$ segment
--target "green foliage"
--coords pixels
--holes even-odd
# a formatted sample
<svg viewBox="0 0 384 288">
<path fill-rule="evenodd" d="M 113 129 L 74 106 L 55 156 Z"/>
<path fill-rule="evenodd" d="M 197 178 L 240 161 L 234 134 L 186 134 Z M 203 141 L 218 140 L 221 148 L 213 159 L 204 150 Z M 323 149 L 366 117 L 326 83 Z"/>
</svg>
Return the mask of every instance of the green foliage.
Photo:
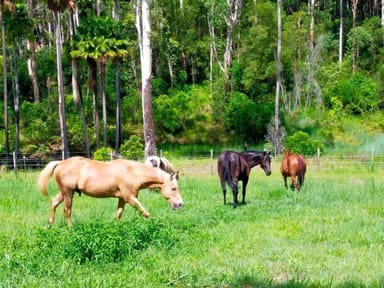
<svg viewBox="0 0 384 288">
<path fill-rule="evenodd" d="M 113 149 L 109 147 L 102 147 L 98 149 L 93 153 L 93 158 L 94 160 L 105 161 L 111 160 L 111 154 L 113 153 Z"/>
<path fill-rule="evenodd" d="M 179 138 L 183 137 L 181 141 L 186 142 L 199 143 L 209 141 L 208 127 L 211 123 L 210 111 L 211 112 L 209 92 L 208 87 L 204 85 L 205 86 L 185 86 L 184 91 L 170 91 L 170 95 L 161 95 L 154 100 L 154 121 L 157 127 L 158 135 L 160 142 L 170 141 L 173 142 Z"/>
<path fill-rule="evenodd" d="M 243 141 L 259 142 L 263 138 L 266 133 L 266 126 L 272 116 L 272 106 L 264 104 L 260 106 L 246 96 L 246 95 L 239 92 L 234 92 L 231 98 L 230 98 L 228 106 L 225 112 L 225 127 L 236 135 L 235 137 Z"/>
<path fill-rule="evenodd" d="M 311 136 L 307 133 L 300 131 L 299 131 L 291 135 L 286 137 L 285 148 L 290 150 L 292 154 L 293 153 L 299 153 L 305 155 L 316 155 L 318 147 L 319 149 L 320 147 L 320 151 L 324 151 L 324 145 L 318 141 L 311 138 Z"/>
<path fill-rule="evenodd" d="M 134 135 L 131 135 L 128 140 L 125 141 L 121 146 L 119 150 L 121 156 L 127 159 L 139 160 L 144 158 L 144 146 L 141 140 L 138 136 Z"/>
<path fill-rule="evenodd" d="M 65 231 L 55 228 L 48 230 L 41 229 L 37 230 L 37 240 L 40 244 L 40 253 L 50 252 L 59 255 L 63 258 L 71 259 L 78 264 L 83 264 L 88 262 L 101 263 L 114 263 L 126 260 L 129 257 L 134 257 L 137 252 L 142 251 L 151 246 L 162 246 L 171 247 L 178 241 L 172 228 L 157 220 L 145 221 L 137 216 L 128 223 L 120 223 L 116 222 L 110 223 L 105 223 L 94 220 L 89 223 L 78 224 L 69 231 Z"/>
<path fill-rule="evenodd" d="M 356 114 L 360 114 L 374 111 L 378 105 L 376 87 L 374 82 L 357 71 L 356 73 L 347 78 L 341 79 L 337 82 L 334 82 L 334 84 L 328 91 L 327 99 L 332 99 L 333 96 L 341 100 L 343 107 L 349 112 Z"/>
</svg>

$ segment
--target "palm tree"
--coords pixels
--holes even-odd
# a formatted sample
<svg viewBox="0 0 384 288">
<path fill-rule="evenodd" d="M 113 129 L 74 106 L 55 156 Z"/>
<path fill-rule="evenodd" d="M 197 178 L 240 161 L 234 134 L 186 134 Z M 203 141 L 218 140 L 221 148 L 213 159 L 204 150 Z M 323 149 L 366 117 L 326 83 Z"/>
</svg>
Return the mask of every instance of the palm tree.
<svg viewBox="0 0 384 288">
<path fill-rule="evenodd" d="M 117 39 L 118 35 L 114 33 L 116 27 L 114 22 L 109 18 L 104 19 L 98 18 L 88 20 L 91 21 L 82 27 L 84 29 L 80 29 L 73 46 L 73 50 L 71 52 L 71 57 L 85 58 L 92 61 L 99 61 L 100 77 L 100 92 L 102 100 L 103 130 L 103 139 L 104 147 L 108 147 L 107 138 L 107 98 L 105 92 L 105 73 L 106 61 L 110 59 L 118 59 L 128 55 L 128 41 L 124 39 Z M 94 34 L 94 31 L 87 31 L 87 29 L 96 27 L 103 29 L 107 32 L 102 35 Z M 93 25 L 89 25 L 90 22 Z"/>
</svg>

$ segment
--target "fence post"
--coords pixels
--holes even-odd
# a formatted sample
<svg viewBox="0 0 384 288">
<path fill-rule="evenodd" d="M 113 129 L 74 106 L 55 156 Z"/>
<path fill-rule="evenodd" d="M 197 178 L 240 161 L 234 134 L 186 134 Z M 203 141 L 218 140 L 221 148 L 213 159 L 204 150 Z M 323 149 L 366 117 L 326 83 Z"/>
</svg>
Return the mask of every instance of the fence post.
<svg viewBox="0 0 384 288">
<path fill-rule="evenodd" d="M 213 149 L 210 149 L 210 155 L 211 169 L 211 175 L 213 175 Z"/>
<path fill-rule="evenodd" d="M 318 146 L 317 151 L 317 170 L 319 173 L 320 169 L 320 149 Z"/>
<path fill-rule="evenodd" d="M 16 176 L 17 174 L 17 161 L 16 157 L 17 157 L 15 150 L 13 153 L 13 158 L 14 172 Z"/>
<path fill-rule="evenodd" d="M 374 147 L 372 147 L 371 154 L 371 170 L 373 173 L 374 167 Z"/>
</svg>

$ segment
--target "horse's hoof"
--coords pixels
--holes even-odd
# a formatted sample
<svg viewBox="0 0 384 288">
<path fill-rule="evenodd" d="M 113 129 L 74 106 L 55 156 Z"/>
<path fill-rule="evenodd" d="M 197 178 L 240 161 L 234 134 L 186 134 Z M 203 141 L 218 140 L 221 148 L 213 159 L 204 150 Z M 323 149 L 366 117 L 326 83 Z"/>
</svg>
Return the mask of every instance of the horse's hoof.
<svg viewBox="0 0 384 288">
<path fill-rule="evenodd" d="M 150 214 L 149 213 L 145 213 L 144 216 L 147 220 L 148 219 L 150 218 Z"/>
</svg>

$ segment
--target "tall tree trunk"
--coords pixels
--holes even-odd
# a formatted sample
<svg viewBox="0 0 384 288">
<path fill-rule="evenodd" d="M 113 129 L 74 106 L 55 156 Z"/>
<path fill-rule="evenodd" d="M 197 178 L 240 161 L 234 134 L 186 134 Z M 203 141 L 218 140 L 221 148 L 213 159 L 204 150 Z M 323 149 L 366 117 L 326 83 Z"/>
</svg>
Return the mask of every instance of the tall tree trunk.
<svg viewBox="0 0 384 288">
<path fill-rule="evenodd" d="M 115 88 L 116 98 L 116 123 L 115 144 L 115 153 L 119 155 L 119 151 L 122 141 L 121 120 L 121 70 L 120 59 L 116 59 L 116 63 L 115 80 L 116 84 Z M 113 17 L 117 22 L 120 21 L 120 7 L 119 0 L 114 0 L 114 8 Z"/>
<path fill-rule="evenodd" d="M 340 12 L 339 21 L 339 56 L 338 60 L 340 69 L 341 69 L 343 56 L 343 0 L 339 0 L 339 8 Z"/>
<path fill-rule="evenodd" d="M 352 46 L 352 73 L 356 73 L 355 72 L 357 69 L 357 54 L 356 41 L 354 36 Z M 358 4 L 358 0 L 352 0 L 352 29 L 355 29 L 356 27 L 357 8 Z"/>
<path fill-rule="evenodd" d="M 90 148 L 90 144 L 88 130 L 87 120 L 86 120 L 84 103 L 82 95 L 82 91 L 81 87 L 79 69 L 79 59 L 75 58 L 73 59 L 72 60 L 72 80 L 74 76 L 75 77 L 77 78 L 74 84 L 73 82 L 72 84 L 77 86 L 76 90 L 78 91 L 78 102 L 81 114 L 82 123 L 84 139 L 85 143 L 86 155 L 89 159 L 91 157 Z"/>
<path fill-rule="evenodd" d="M 3 90 L 3 94 L 4 116 L 4 123 L 5 141 L 4 146 L 5 144 L 5 150 L 6 156 L 8 159 L 9 151 L 9 130 L 8 107 L 8 98 L 7 75 L 7 62 L 6 45 L 6 41 L 5 28 L 3 20 L 3 2 L 4 1 L 0 0 L 0 18 L 2 47 L 2 54 L 3 60 L 2 70 Z M 6 161 L 8 160 L 7 158 Z"/>
<path fill-rule="evenodd" d="M 108 146 L 107 137 L 107 105 L 105 87 L 105 58 L 101 57 L 99 62 L 100 66 L 100 92 L 102 99 L 102 106 L 103 126 L 103 146 L 106 147 Z"/>
<path fill-rule="evenodd" d="M 34 39 L 30 41 L 28 38 L 28 42 L 27 45 L 30 52 L 30 56 L 28 60 L 28 68 L 29 76 L 31 77 L 33 89 L 34 99 L 35 102 L 38 103 L 40 102 L 39 92 L 38 81 L 36 70 L 36 43 Z M 28 6 L 28 15 L 29 19 L 33 19 L 33 13 L 32 15 L 33 8 L 33 4 L 32 0 L 27 0 Z"/>
<path fill-rule="evenodd" d="M 231 68 L 233 59 L 233 33 L 234 29 L 238 22 L 240 17 L 242 5 L 242 0 L 227 0 L 227 15 L 225 19 L 226 20 L 227 28 L 226 46 L 224 56 L 224 70 L 226 85 L 226 90 L 228 91 L 232 90 L 230 83 L 231 76 L 229 70 Z"/>
<path fill-rule="evenodd" d="M 57 74 L 58 96 L 58 104 L 60 127 L 61 141 L 62 147 L 61 147 L 64 154 L 64 158 L 68 158 L 69 156 L 68 140 L 67 135 L 66 117 L 65 110 L 65 104 L 64 85 L 63 81 L 62 58 L 62 43 L 60 15 L 60 11 L 53 11 L 53 15 L 55 20 L 56 50 L 57 58 Z"/>
<path fill-rule="evenodd" d="M 145 150 L 144 153 L 145 158 L 156 153 L 155 135 L 152 114 L 152 89 L 151 85 L 152 63 L 151 33 L 150 19 L 151 21 L 150 12 L 150 0 L 137 0 L 136 11 L 136 25 L 138 33 L 140 51 L 142 87 L 141 86 L 142 107 L 144 131 Z"/>
<path fill-rule="evenodd" d="M 93 107 L 93 119 L 95 132 L 96 144 L 96 148 L 100 148 L 100 128 L 98 108 L 98 95 L 97 74 L 97 65 L 96 61 L 92 58 L 87 58 L 88 70 L 88 88 L 92 91 Z"/>
<path fill-rule="evenodd" d="M 17 61 L 17 48 L 18 46 L 15 40 L 14 43 L 13 47 L 12 68 L 12 76 L 14 102 L 15 132 L 15 136 L 14 151 L 17 159 L 17 156 L 19 152 L 20 125 L 19 108 L 19 96 L 20 92 L 19 85 L 19 77 Z M 14 167 L 16 174 L 16 167 Z"/>
<path fill-rule="evenodd" d="M 280 96 L 281 78 L 281 69 L 282 71 L 281 64 L 281 7 L 282 3 L 280 2 L 283 0 L 278 0 L 277 3 L 277 31 L 278 35 L 277 39 L 277 43 L 276 66 L 276 83 L 275 106 L 274 124 L 273 135 L 274 150 L 275 158 L 280 149 L 279 132 L 279 100 Z"/>
</svg>

